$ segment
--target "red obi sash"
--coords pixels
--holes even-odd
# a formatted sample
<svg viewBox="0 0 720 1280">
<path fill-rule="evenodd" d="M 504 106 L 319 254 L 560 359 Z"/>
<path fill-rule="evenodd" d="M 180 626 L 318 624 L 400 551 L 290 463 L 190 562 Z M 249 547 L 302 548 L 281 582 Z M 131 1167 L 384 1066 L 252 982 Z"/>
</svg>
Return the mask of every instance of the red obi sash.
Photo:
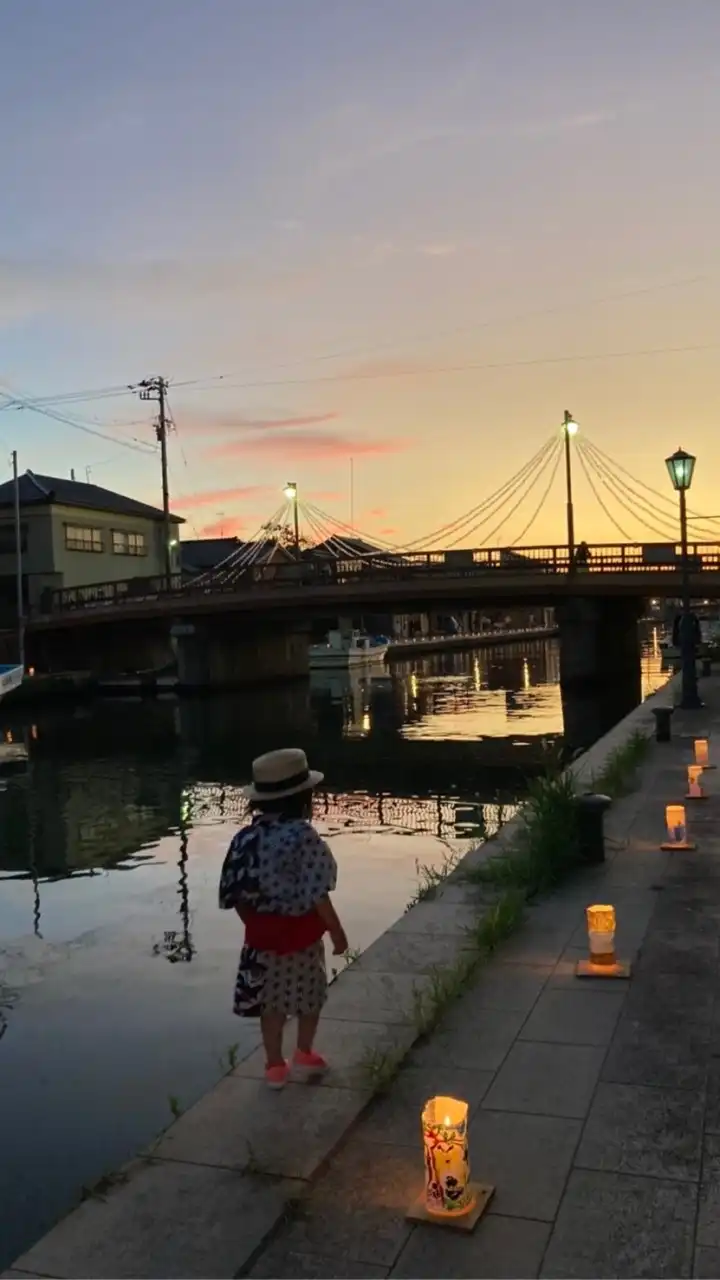
<svg viewBox="0 0 720 1280">
<path fill-rule="evenodd" d="M 238 910 L 245 927 L 245 945 L 261 951 L 270 951 L 280 955 L 292 954 L 305 950 L 321 939 L 327 928 L 316 911 L 296 917 L 267 913 L 256 913 L 243 908 Z"/>
</svg>

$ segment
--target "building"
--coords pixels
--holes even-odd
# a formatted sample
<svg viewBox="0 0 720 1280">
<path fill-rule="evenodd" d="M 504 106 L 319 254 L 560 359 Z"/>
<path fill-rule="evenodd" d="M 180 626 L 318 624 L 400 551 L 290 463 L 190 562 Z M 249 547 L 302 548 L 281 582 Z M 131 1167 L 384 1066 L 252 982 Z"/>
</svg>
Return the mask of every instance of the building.
<svg viewBox="0 0 720 1280">
<path fill-rule="evenodd" d="M 180 547 L 180 561 L 183 577 L 188 580 L 224 567 L 229 560 L 228 569 L 240 569 L 246 566 L 265 566 L 278 563 L 294 563 L 294 555 L 274 539 L 261 542 L 245 542 L 234 535 L 229 537 L 190 539 L 183 541 Z"/>
<path fill-rule="evenodd" d="M 70 479 L 41 476 L 28 471 L 19 477 L 23 587 L 26 606 L 39 606 L 43 591 L 162 575 L 165 571 L 164 543 L 165 531 L 163 511 L 99 486 Z M 0 617 L 6 622 L 16 615 L 16 570 L 15 485 L 13 480 L 0 484 Z M 178 533 L 182 518 L 172 515 L 171 566 L 174 572 L 179 568 Z"/>
</svg>

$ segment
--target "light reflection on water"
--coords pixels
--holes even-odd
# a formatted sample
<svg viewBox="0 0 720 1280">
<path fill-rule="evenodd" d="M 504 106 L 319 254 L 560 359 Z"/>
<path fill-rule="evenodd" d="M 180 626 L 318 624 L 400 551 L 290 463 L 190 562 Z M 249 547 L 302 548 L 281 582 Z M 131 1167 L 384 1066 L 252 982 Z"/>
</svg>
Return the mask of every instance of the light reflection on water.
<svg viewBox="0 0 720 1280">
<path fill-rule="evenodd" d="M 79 1189 L 129 1157 L 169 1122 L 168 1095 L 188 1106 L 217 1080 L 227 1046 L 239 1042 L 241 1055 L 256 1043 L 257 1029 L 230 1013 L 234 965 L 240 943 L 239 923 L 215 906 L 219 865 L 244 811 L 240 792 L 253 756 L 276 745 L 301 744 L 328 779 L 329 794 L 318 796 L 317 825 L 331 840 L 340 869 L 337 902 L 353 947 L 365 947 L 399 917 L 417 887 L 416 864 L 436 865 L 491 832 L 522 791 L 527 774 L 543 762 L 542 739 L 562 732 L 557 646 L 549 641 L 508 648 L 437 654 L 398 665 L 377 680 L 317 673 L 310 684 L 197 703 L 107 703 L 69 713 L 36 714 L 33 724 L 0 715 L 0 729 L 29 744 L 29 772 L 9 778 L 0 794 L 0 1197 L 0 1270 L 71 1204 Z M 645 650 L 643 677 L 645 692 L 662 682 L 659 655 Z"/>
</svg>

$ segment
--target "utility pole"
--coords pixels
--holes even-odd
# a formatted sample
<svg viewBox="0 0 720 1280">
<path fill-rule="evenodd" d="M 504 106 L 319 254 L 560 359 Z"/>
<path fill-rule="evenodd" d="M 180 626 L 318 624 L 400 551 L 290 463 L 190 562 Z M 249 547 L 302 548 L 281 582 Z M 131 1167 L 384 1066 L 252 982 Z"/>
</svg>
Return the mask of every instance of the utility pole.
<svg viewBox="0 0 720 1280">
<path fill-rule="evenodd" d="M 568 410 L 564 412 L 563 427 L 565 455 L 566 487 L 567 538 L 568 550 L 568 571 L 573 572 L 575 565 L 575 549 L 574 516 L 572 485 L 571 446 L 571 437 L 577 433 L 579 427 Z"/>
<path fill-rule="evenodd" d="M 17 453 L 14 449 L 12 455 L 14 490 L 15 533 L 16 549 L 16 581 L 17 603 L 18 652 L 19 664 L 25 669 L 25 626 L 23 580 L 22 536 L 19 479 Z"/>
<path fill-rule="evenodd" d="M 172 576 L 171 535 L 172 530 L 170 518 L 168 470 L 166 397 L 168 386 L 167 380 L 160 376 L 143 380 L 137 384 L 140 400 L 158 402 L 158 420 L 156 426 L 156 437 L 160 445 L 162 484 L 162 494 L 164 521 L 164 569 L 167 589 L 170 589 Z"/>
</svg>

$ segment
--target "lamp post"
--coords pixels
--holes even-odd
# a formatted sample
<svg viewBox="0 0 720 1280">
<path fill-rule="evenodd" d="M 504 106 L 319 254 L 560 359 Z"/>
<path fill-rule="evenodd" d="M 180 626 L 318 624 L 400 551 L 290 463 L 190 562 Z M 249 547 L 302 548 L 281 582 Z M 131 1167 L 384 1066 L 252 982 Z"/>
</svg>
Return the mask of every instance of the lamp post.
<svg viewBox="0 0 720 1280">
<path fill-rule="evenodd" d="M 696 458 L 683 450 L 679 449 L 665 460 L 673 488 L 679 493 L 682 589 L 682 614 L 680 622 L 680 639 L 682 682 L 681 707 L 685 709 L 696 709 L 702 706 L 698 693 L 694 626 L 690 605 L 690 591 L 686 495 L 692 482 Z"/>
<path fill-rule="evenodd" d="M 294 526 L 294 547 L 296 559 L 300 558 L 299 514 L 298 511 L 298 495 L 297 484 L 294 482 L 287 482 L 284 491 L 285 497 L 292 502 Z"/>
<path fill-rule="evenodd" d="M 565 452 L 566 492 L 567 502 L 566 506 L 567 520 L 568 566 L 569 572 L 573 572 L 575 565 L 574 509 L 573 508 L 572 481 L 571 452 L 570 441 L 577 432 L 579 427 L 568 410 L 564 412 L 563 429 Z"/>
</svg>

